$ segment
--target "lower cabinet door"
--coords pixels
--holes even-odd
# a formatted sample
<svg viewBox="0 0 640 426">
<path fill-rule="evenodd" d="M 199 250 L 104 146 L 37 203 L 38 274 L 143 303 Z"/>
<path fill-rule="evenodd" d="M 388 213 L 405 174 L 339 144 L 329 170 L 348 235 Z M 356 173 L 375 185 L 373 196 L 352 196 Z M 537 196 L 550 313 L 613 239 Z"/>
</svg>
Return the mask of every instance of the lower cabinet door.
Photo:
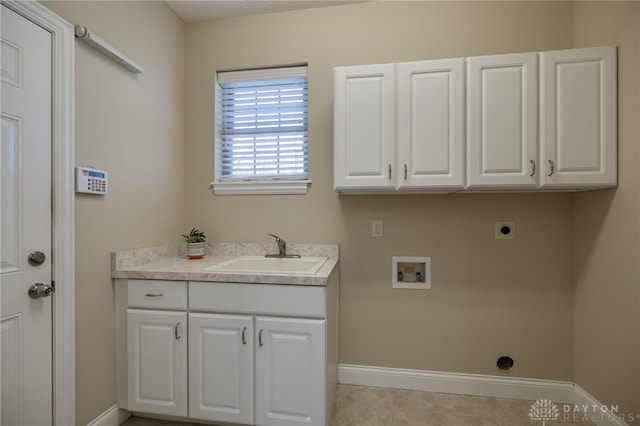
<svg viewBox="0 0 640 426">
<path fill-rule="evenodd" d="M 325 426 L 326 375 L 325 370 L 325 320 L 285 318 L 256 317 L 255 328 L 257 335 L 255 360 L 256 368 L 255 384 L 256 388 L 256 406 L 255 424 L 261 426 L 287 426 L 292 425 Z"/>
<path fill-rule="evenodd" d="M 208 314 L 190 313 L 189 321 L 189 417 L 198 419 L 246 424 L 254 424 L 253 395 L 253 347 L 253 317 L 240 315 Z"/>
<path fill-rule="evenodd" d="M 181 416 L 187 416 L 187 312 L 156 311 L 128 309 L 127 314 L 127 349 L 128 385 L 128 411 Z"/>
</svg>

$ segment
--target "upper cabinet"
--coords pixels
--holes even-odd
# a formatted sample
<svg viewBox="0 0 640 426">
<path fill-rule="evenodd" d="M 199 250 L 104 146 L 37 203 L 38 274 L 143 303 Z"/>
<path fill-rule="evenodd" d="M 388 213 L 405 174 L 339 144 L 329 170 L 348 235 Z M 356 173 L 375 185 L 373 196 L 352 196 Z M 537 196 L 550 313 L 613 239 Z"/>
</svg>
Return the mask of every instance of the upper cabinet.
<svg viewBox="0 0 640 426">
<path fill-rule="evenodd" d="M 581 190 L 615 186 L 617 182 L 617 112 L 616 47 L 606 47 L 534 53 L 512 54 L 365 66 L 335 68 L 334 133 L 334 184 L 336 191 L 357 193 L 486 191 Z"/>
<path fill-rule="evenodd" d="M 464 58 L 413 62 L 398 64 L 397 73 L 397 113 L 397 144 L 398 160 L 396 168 L 398 177 L 398 188 L 410 190 L 425 188 L 433 190 L 458 190 L 464 188 Z"/>
<path fill-rule="evenodd" d="M 463 162 L 464 130 L 463 120 L 464 108 L 464 59 L 457 59 L 335 68 L 335 95 L 334 184 L 336 190 L 377 191 L 413 190 L 427 188 L 434 190 L 458 190 L 464 188 Z"/>
<path fill-rule="evenodd" d="M 472 57 L 467 59 L 467 178 L 468 188 L 535 188 L 537 184 L 538 138 L 538 70 L 536 53 Z"/>
<path fill-rule="evenodd" d="M 540 54 L 541 74 L 541 132 L 540 137 L 541 159 L 546 163 L 541 173 L 541 185 L 546 188 L 560 188 L 569 187 L 578 188 L 609 187 L 617 185 L 617 56 L 615 47 L 603 47 L 544 52 Z"/>
<path fill-rule="evenodd" d="M 334 140 L 334 184 L 337 189 L 393 189 L 395 185 L 395 177 L 393 168 L 395 164 L 395 65 L 391 64 L 336 68 L 334 72 L 335 89 L 334 110 L 335 117 L 334 122 L 335 135 Z"/>
</svg>

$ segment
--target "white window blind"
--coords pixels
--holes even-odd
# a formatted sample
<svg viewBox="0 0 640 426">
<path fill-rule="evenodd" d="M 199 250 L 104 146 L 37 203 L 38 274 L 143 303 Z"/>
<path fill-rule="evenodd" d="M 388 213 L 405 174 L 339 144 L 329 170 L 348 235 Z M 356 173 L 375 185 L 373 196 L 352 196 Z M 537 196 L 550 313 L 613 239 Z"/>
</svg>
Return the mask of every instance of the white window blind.
<svg viewBox="0 0 640 426">
<path fill-rule="evenodd" d="M 239 180 L 244 181 L 305 180 L 308 176 L 308 99 L 307 66 L 240 71 L 218 72 L 216 94 L 216 181 L 221 182 Z"/>
</svg>

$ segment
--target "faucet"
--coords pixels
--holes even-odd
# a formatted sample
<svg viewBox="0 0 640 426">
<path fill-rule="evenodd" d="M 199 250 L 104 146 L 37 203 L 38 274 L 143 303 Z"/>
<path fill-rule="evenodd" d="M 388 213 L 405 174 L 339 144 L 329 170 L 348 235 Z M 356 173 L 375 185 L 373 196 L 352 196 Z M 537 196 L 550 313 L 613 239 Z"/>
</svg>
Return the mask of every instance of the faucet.
<svg viewBox="0 0 640 426">
<path fill-rule="evenodd" d="M 266 254 L 265 257 L 270 258 L 300 258 L 300 255 L 296 254 L 287 254 L 286 251 L 286 243 L 284 240 L 277 236 L 272 234 L 266 234 L 273 237 L 274 237 L 276 242 L 278 246 L 279 252 L 278 254 Z"/>
</svg>

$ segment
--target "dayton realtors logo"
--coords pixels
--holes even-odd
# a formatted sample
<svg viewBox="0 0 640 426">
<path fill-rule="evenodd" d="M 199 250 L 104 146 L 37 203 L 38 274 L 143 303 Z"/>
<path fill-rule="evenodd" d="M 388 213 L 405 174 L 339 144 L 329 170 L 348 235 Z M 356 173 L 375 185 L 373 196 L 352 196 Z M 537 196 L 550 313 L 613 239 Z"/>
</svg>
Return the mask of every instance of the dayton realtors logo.
<svg viewBox="0 0 640 426">
<path fill-rule="evenodd" d="M 560 416 L 560 413 L 556 404 L 549 400 L 545 399 L 541 399 L 534 402 L 531 406 L 529 410 L 529 419 L 535 421 L 542 421 L 542 425 L 544 426 L 547 420 L 548 421 L 558 420 Z"/>
<path fill-rule="evenodd" d="M 539 399 L 531 404 L 529 411 L 529 419 L 533 421 L 541 421 L 543 426 L 549 421 L 580 422 L 592 421 L 593 422 L 618 420 L 628 422 L 633 422 L 640 419 L 640 413 L 635 414 L 625 414 L 619 413 L 619 409 L 617 405 L 605 406 L 607 405 L 590 404 L 586 405 L 582 404 L 568 404 L 564 403 L 560 404 L 561 408 L 550 400 L 546 399 Z"/>
</svg>

